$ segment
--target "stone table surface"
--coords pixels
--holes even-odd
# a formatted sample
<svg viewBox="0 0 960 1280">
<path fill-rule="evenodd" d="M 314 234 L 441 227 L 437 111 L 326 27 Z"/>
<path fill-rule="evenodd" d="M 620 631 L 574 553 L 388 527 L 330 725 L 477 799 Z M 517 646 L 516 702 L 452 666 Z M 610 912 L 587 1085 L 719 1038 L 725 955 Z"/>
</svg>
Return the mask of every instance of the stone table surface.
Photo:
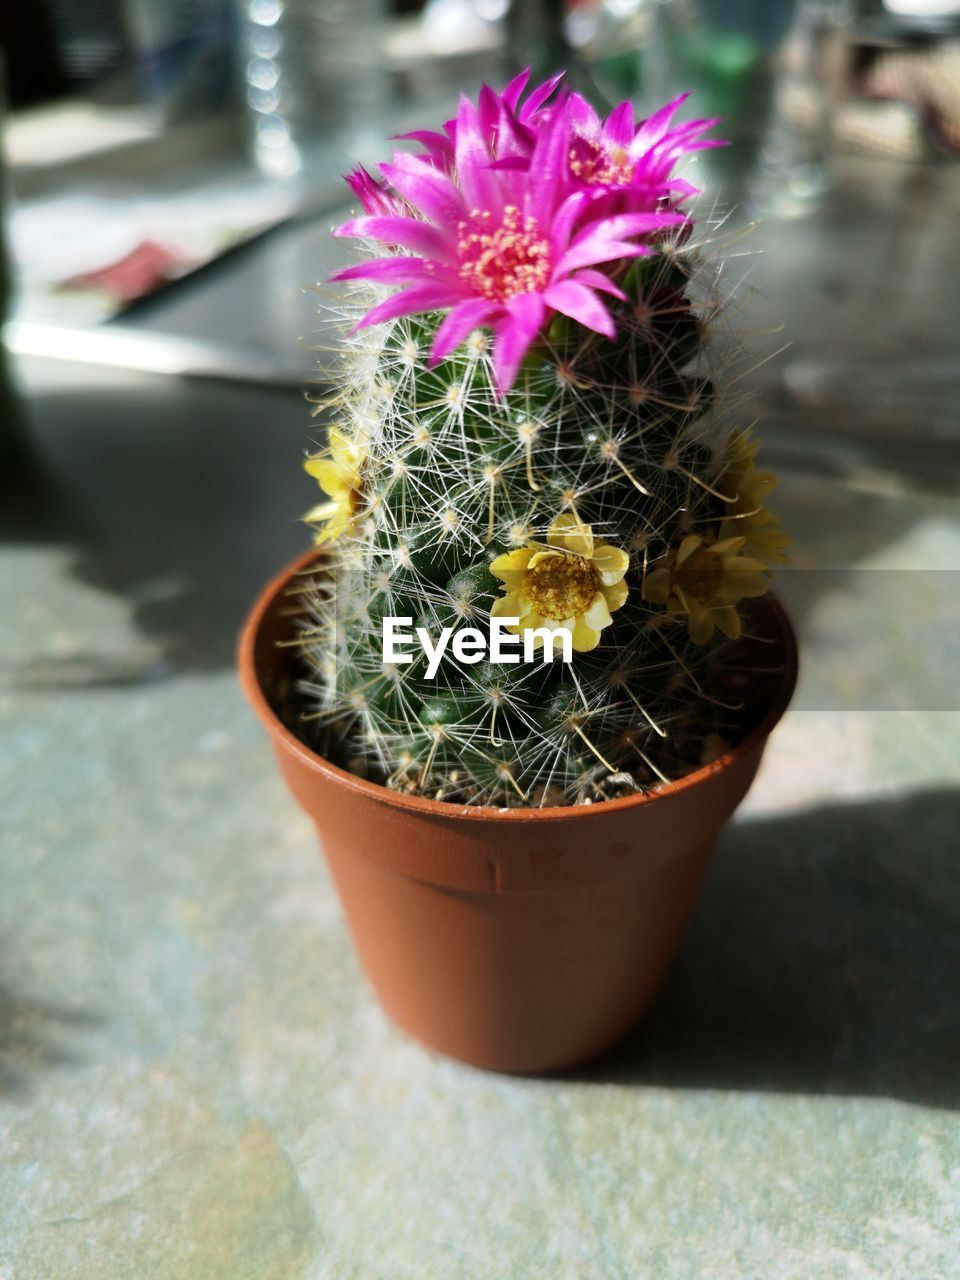
<svg viewBox="0 0 960 1280">
<path fill-rule="evenodd" d="M 804 662 L 798 699 L 774 738 L 754 791 L 721 842 L 678 963 L 650 1017 L 617 1050 L 588 1068 L 546 1080 L 496 1077 L 432 1056 L 386 1022 L 359 971 L 312 829 L 282 789 L 263 733 L 240 698 L 231 663 L 235 630 L 261 582 L 305 543 L 296 516 L 310 500 L 296 463 L 310 430 L 297 395 L 36 361 L 20 368 L 31 402 L 31 462 L 4 492 L 0 521 L 0 1280 L 914 1280 L 960 1276 L 960 758 L 958 437 L 940 428 L 929 452 L 864 454 L 867 432 L 802 451 L 794 414 L 771 415 L 768 459 L 785 467 L 778 508 L 797 541 L 795 567 L 780 578 L 800 633 Z"/>
</svg>

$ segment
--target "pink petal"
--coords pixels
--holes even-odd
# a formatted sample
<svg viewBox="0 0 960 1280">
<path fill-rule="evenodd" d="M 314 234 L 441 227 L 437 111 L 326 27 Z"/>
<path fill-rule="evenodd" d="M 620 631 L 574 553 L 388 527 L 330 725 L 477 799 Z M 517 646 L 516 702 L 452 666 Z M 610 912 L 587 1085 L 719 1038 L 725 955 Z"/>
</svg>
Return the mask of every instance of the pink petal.
<svg viewBox="0 0 960 1280">
<path fill-rule="evenodd" d="M 700 140 L 700 135 L 717 121 L 700 121 L 672 130 L 659 142 L 637 155 L 631 150 L 631 158 L 662 168 L 669 168 L 686 154 L 715 145 L 719 140 L 712 139 Z"/>
<path fill-rule="evenodd" d="M 496 143 L 497 160 L 519 159 L 523 161 L 523 167 L 528 167 L 529 159 L 535 144 L 537 135 L 535 130 L 519 122 L 515 115 L 506 110 L 501 114 Z"/>
<path fill-rule="evenodd" d="M 630 147 L 630 157 L 636 160 L 649 153 L 671 164 L 685 153 L 716 145 L 718 140 L 696 141 L 702 133 L 720 123 L 721 117 L 688 121 L 672 129 L 655 130 L 652 136 L 648 131 L 648 126 L 669 108 L 665 108 L 638 130 Z"/>
<path fill-rule="evenodd" d="M 531 74 L 531 68 L 528 66 L 515 76 L 507 85 L 501 95 L 501 100 L 508 109 L 515 110 L 520 97 L 524 90 Z"/>
<path fill-rule="evenodd" d="M 574 225 L 589 200 L 585 192 L 576 192 L 566 198 L 551 220 L 550 227 L 550 239 L 552 255 L 555 260 L 560 257 L 569 244 Z"/>
<path fill-rule="evenodd" d="M 568 170 L 569 128 L 564 101 L 558 103 L 559 108 L 540 132 L 530 159 L 529 180 L 525 211 L 535 217 L 543 228 L 547 225 L 557 205 L 567 194 L 566 184 Z"/>
<path fill-rule="evenodd" d="M 580 271 L 573 277 L 575 281 L 606 293 L 624 301 L 627 296 L 620 288 L 601 272 L 587 268 Z"/>
<path fill-rule="evenodd" d="M 590 228 L 580 236 L 561 257 L 554 267 L 553 277 L 555 281 L 569 275 L 577 269 L 615 260 L 621 257 L 632 257 L 641 256 L 650 252 L 648 246 L 618 239 L 608 233 L 605 226 L 601 224 Z M 687 220 L 681 216 L 671 214 L 651 215 L 665 219 L 656 225 L 671 226 Z M 626 215 L 646 217 L 648 215 Z"/>
<path fill-rule="evenodd" d="M 527 292 L 515 296 L 505 304 L 506 309 L 517 323 L 528 330 L 532 341 L 543 322 L 546 308 L 541 294 L 537 292 Z"/>
<path fill-rule="evenodd" d="M 421 285 L 398 292 L 368 312 L 352 330 L 355 331 L 405 315 L 442 309 L 461 301 L 463 297 L 463 290 L 454 290 L 451 286 Z"/>
<path fill-rule="evenodd" d="M 486 299 L 473 299 L 461 302 L 450 311 L 436 331 L 429 360 L 430 367 L 434 366 L 446 357 L 468 337 L 476 329 L 485 323 L 493 313 L 500 309 L 498 305 Z"/>
<path fill-rule="evenodd" d="M 678 178 L 674 178 L 664 184 L 664 190 L 677 193 L 681 198 L 694 196 L 700 194 L 701 189 L 694 186 L 689 182 L 683 179 Z"/>
<path fill-rule="evenodd" d="M 485 140 L 490 143 L 494 138 L 501 114 L 502 104 L 501 99 L 485 82 L 481 87 L 478 99 L 478 118 L 481 132 Z"/>
<path fill-rule="evenodd" d="M 567 110 L 573 132 L 578 135 L 587 139 L 598 139 L 601 131 L 601 124 L 599 116 L 591 104 L 579 94 L 573 92 L 568 99 Z"/>
<path fill-rule="evenodd" d="M 663 212 L 620 214 L 606 217 L 590 225 L 576 238 L 554 266 L 553 278 L 556 280 L 579 268 L 613 260 L 619 256 L 634 257 L 649 252 L 648 247 L 633 244 L 620 238 L 625 235 L 649 234 L 660 229 L 684 224 L 689 221 L 683 213 Z"/>
<path fill-rule="evenodd" d="M 616 337 L 616 326 L 606 307 L 585 284 L 572 280 L 567 280 L 550 286 L 543 296 L 549 306 L 590 329 L 600 333 L 612 340 Z"/>
<path fill-rule="evenodd" d="M 527 350 L 537 336 L 544 319 L 546 308 L 542 295 L 533 292 L 519 295 L 507 302 L 507 314 L 494 324 L 496 339 L 493 355 L 493 367 L 496 389 L 501 396 L 507 395 L 512 386 L 519 366 Z"/>
<path fill-rule="evenodd" d="M 334 234 L 340 237 L 355 237 L 374 240 L 390 245 L 398 245 L 431 258 L 450 259 L 453 255 L 453 248 L 449 236 L 427 223 L 413 217 L 393 216 L 369 216 L 349 220 L 336 229 Z"/>
<path fill-rule="evenodd" d="M 634 138 L 633 110 L 632 104 L 628 101 L 624 101 L 611 112 L 603 126 L 601 135 L 604 142 L 619 146 L 628 147 Z"/>
<path fill-rule="evenodd" d="M 394 136 L 395 140 L 416 142 L 423 146 L 428 153 L 432 161 L 442 167 L 447 167 L 452 163 L 453 155 L 453 149 L 450 139 L 445 135 L 436 131 L 424 130 L 417 130 Z"/>
<path fill-rule="evenodd" d="M 678 225 L 688 220 L 681 214 L 667 214 L 655 212 L 640 212 L 615 215 L 604 219 L 602 226 L 605 233 L 617 238 L 639 234 L 646 234 L 660 229 L 665 226 Z"/>
<path fill-rule="evenodd" d="M 461 96 L 457 119 L 455 141 L 455 164 L 457 180 L 468 208 L 498 212 L 502 206 L 499 195 L 499 183 L 489 170 L 491 158 L 476 109 L 466 96 Z"/>
<path fill-rule="evenodd" d="M 520 119 L 526 122 L 533 116 L 552 94 L 566 73 L 561 71 L 548 79 L 532 91 L 519 113 Z"/>
<path fill-rule="evenodd" d="M 641 154 L 661 139 L 666 131 L 670 122 L 678 109 L 690 96 L 689 90 L 676 98 L 661 108 L 640 125 L 631 146 L 631 157 Z"/>
<path fill-rule="evenodd" d="M 400 202 L 390 194 L 386 187 L 369 173 L 363 166 L 357 166 L 350 174 L 345 176 L 345 180 L 358 199 L 366 214 L 390 214 L 396 212 Z"/>
<path fill-rule="evenodd" d="M 334 281 L 347 281 L 355 279 L 367 279 L 380 284 L 435 283 L 451 284 L 457 277 L 452 268 L 418 258 L 401 255 L 386 258 L 367 260 L 339 271 L 329 278 Z"/>
<path fill-rule="evenodd" d="M 491 153 L 499 159 L 513 156 L 528 159 L 536 141 L 536 130 L 533 126 L 522 123 L 515 110 L 499 99 L 496 99 L 498 111 L 495 124 L 490 136 Z"/>
<path fill-rule="evenodd" d="M 463 198 L 451 179 L 421 158 L 397 151 L 394 155 L 392 164 L 380 164 L 381 171 L 399 193 L 414 207 L 422 211 L 429 220 L 442 227 L 455 226 L 465 215 Z"/>
</svg>

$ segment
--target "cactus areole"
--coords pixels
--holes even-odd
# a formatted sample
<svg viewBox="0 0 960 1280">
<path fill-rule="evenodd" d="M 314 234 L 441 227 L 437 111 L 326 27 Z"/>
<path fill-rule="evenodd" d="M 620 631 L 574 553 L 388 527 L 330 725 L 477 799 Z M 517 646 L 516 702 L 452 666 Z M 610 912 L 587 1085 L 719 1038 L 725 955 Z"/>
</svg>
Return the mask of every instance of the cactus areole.
<svg viewBox="0 0 960 1280">
<path fill-rule="evenodd" d="M 326 432 L 304 467 L 321 492 L 306 517 L 318 547 L 267 590 L 251 617 L 240 648 L 243 679 L 294 793 L 316 820 L 368 974 L 393 1017 L 430 1044 L 482 1065 L 532 1071 L 586 1057 L 625 1029 L 651 996 L 674 948 L 718 829 L 742 797 L 792 689 L 796 666 L 789 623 L 765 593 L 788 542 L 765 503 L 776 478 L 760 468 L 733 370 L 744 351 L 730 324 L 721 217 L 698 218 L 698 190 L 677 169 L 696 152 L 722 144 L 707 136 L 715 121 L 679 119 L 685 95 L 638 123 L 628 102 L 603 118 L 557 77 L 531 90 L 524 72 L 499 93 L 485 87 L 439 130 L 411 133 L 376 176 L 359 168 L 347 179 L 361 209 L 335 233 L 358 240 L 360 259 L 335 277 L 345 336 L 334 386 L 314 398 Z"/>
</svg>

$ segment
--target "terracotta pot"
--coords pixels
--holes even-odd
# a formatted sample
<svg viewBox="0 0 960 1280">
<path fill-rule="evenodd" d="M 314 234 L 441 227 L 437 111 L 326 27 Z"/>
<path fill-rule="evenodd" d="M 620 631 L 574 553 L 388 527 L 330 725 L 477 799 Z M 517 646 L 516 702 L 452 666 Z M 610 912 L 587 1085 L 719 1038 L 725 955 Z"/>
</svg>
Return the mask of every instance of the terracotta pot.
<svg viewBox="0 0 960 1280">
<path fill-rule="evenodd" d="M 311 751 L 282 724 L 275 710 L 277 694 L 293 674 L 294 650 L 275 645 L 292 631 L 280 605 L 292 579 L 313 561 L 313 552 L 301 557 L 265 589 L 248 619 L 239 646 L 240 676 L 246 695 L 264 724 L 289 787 L 317 827 L 363 966 L 386 1011 L 399 1025 L 433 1049 L 484 1068 L 527 1074 L 561 1068 L 594 1055 L 621 1037 L 647 1008 L 673 958 L 720 828 L 741 801 L 756 774 L 768 735 L 785 710 L 796 682 L 796 647 L 790 623 L 774 600 L 760 601 L 750 630 L 766 630 L 763 666 L 776 670 L 755 730 L 723 758 L 655 792 L 587 806 L 503 811 L 455 805 L 394 792 L 344 771 Z"/>
</svg>

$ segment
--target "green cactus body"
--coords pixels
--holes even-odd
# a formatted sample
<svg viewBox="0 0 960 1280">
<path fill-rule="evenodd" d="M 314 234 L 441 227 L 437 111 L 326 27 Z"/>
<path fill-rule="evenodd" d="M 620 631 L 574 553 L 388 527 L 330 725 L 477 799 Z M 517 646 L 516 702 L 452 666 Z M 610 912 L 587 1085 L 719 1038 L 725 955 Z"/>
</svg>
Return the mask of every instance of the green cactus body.
<svg viewBox="0 0 960 1280">
<path fill-rule="evenodd" d="M 660 782 L 699 764 L 710 736 L 729 734 L 737 712 L 716 694 L 719 657 L 731 645 L 708 618 L 694 644 L 688 624 L 697 604 L 718 598 L 728 633 L 738 597 L 759 594 L 758 579 L 784 543 L 772 518 L 753 503 L 751 486 L 765 488 L 741 437 L 732 436 L 707 370 L 704 317 L 717 315 L 713 268 L 676 240 L 620 269 L 625 299 L 609 301 L 619 335 L 612 341 L 556 315 L 544 337 L 529 351 L 509 394 L 499 399 L 493 388 L 487 336 L 480 330 L 437 368 L 426 367 L 438 314 L 395 320 L 350 339 L 341 392 L 328 410 L 331 424 L 354 444 L 354 478 L 337 491 L 350 514 L 306 600 L 308 621 L 303 632 L 308 725 L 324 753 L 390 786 L 461 803 L 542 805 L 593 801 Z M 518 578 L 539 614 L 558 622 L 566 607 L 576 612 L 599 587 L 598 566 L 626 551 L 630 565 L 599 607 L 599 637 L 567 662 L 463 663 L 445 657 L 432 680 L 419 647 L 405 666 L 383 662 L 383 617 L 408 618 L 435 636 L 445 627 L 486 629 L 491 609 L 510 586 L 490 569 L 499 556 L 530 549 L 546 553 Z M 566 550 L 550 532 L 559 517 L 589 528 L 597 560 Z M 733 545 L 724 562 L 723 542 L 755 528 L 766 531 L 765 556 L 750 545 Z M 740 586 L 717 596 L 718 579 L 737 553 Z"/>
</svg>

